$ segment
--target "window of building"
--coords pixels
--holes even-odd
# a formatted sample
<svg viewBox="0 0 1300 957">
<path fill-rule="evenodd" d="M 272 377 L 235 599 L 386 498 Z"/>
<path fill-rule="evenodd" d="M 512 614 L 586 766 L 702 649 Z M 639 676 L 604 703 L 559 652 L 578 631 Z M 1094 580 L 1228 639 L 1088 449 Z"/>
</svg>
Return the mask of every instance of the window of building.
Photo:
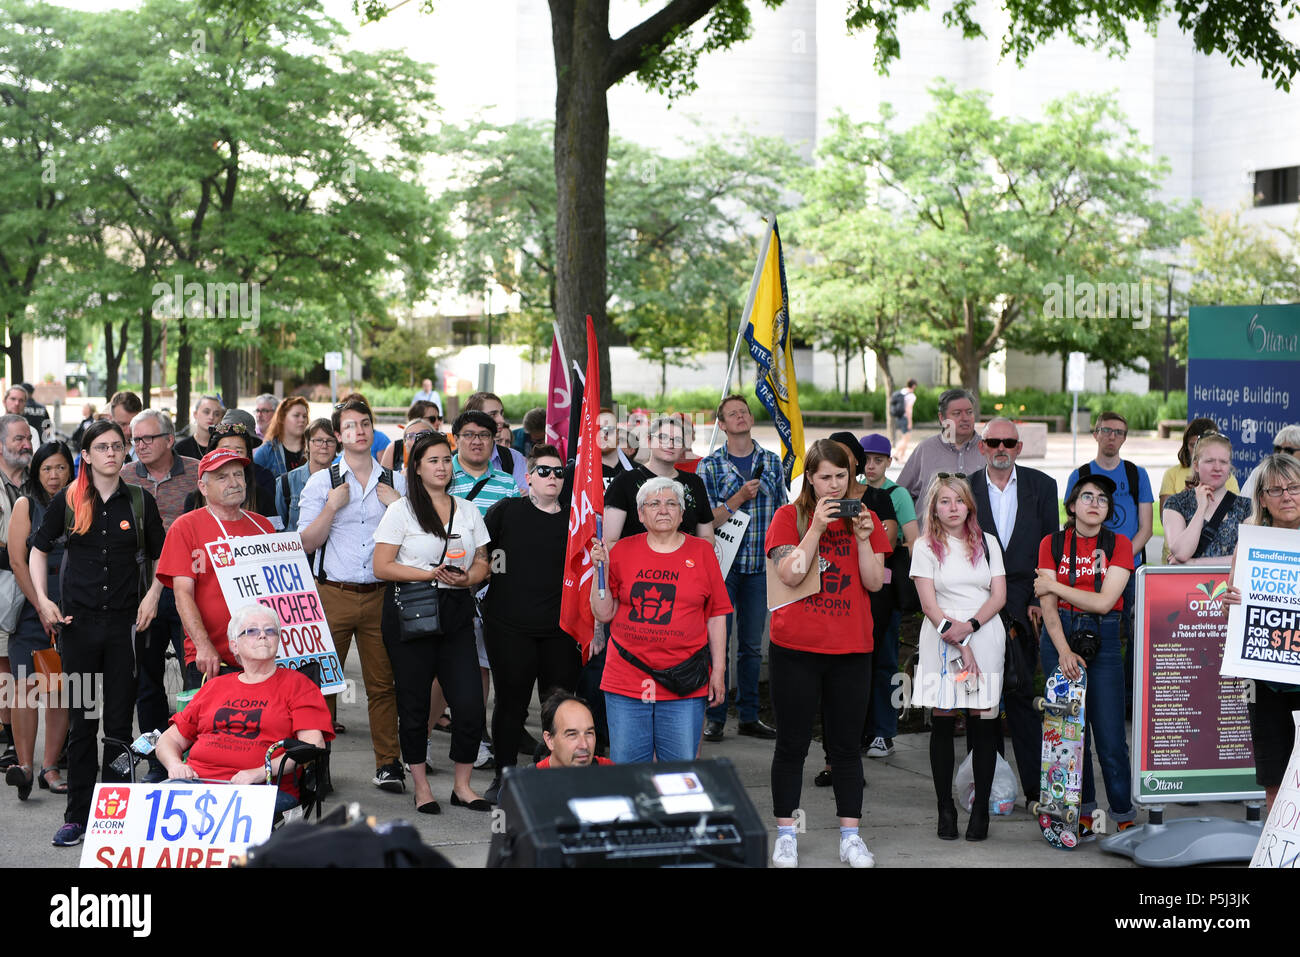
<svg viewBox="0 0 1300 957">
<path fill-rule="evenodd" d="M 1300 166 L 1287 167 L 1256 171 L 1254 175 L 1254 206 L 1268 206 L 1300 202 Z"/>
</svg>

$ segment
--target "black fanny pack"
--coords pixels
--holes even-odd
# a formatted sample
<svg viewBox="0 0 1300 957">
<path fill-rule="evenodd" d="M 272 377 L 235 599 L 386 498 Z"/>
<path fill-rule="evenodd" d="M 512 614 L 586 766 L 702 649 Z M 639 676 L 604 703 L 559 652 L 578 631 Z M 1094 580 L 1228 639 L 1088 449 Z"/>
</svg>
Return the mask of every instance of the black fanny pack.
<svg viewBox="0 0 1300 957">
<path fill-rule="evenodd" d="M 654 669 L 611 639 L 609 643 L 615 647 L 623 658 L 650 676 L 672 694 L 681 697 L 693 694 L 708 683 L 710 675 L 710 655 L 707 643 L 685 660 L 667 669 Z"/>
</svg>

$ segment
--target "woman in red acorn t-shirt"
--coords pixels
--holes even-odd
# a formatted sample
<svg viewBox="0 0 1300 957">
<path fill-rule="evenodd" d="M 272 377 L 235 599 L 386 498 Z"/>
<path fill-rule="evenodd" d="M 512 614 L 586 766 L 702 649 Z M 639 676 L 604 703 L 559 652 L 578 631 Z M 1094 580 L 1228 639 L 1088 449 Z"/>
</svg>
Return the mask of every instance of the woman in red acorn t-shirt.
<svg viewBox="0 0 1300 957">
<path fill-rule="evenodd" d="M 1043 674 L 1051 676 L 1059 664 L 1066 679 L 1077 680 L 1083 665 L 1087 665 L 1086 720 L 1080 814 L 1082 827 L 1090 829 L 1096 798 L 1090 739 L 1095 737 L 1112 819 L 1121 831 L 1137 818 L 1131 795 L 1131 772 L 1125 730 L 1125 684 L 1120 627 L 1123 593 L 1134 566 L 1131 540 L 1104 527 L 1111 514 L 1116 486 L 1109 477 L 1095 473 L 1079 480 L 1065 500 L 1066 528 L 1060 535 L 1061 553 L 1058 559 L 1051 534 L 1040 543 L 1035 592 L 1041 602 L 1044 632 L 1040 640 Z M 1094 657 L 1087 663 L 1070 645 L 1089 631 L 1101 638 Z"/>
<path fill-rule="evenodd" d="M 610 624 L 610 639 L 601 687 L 605 694 L 611 757 L 618 764 L 695 759 L 701 737 L 706 707 L 724 700 L 725 616 L 733 611 L 712 544 L 678 530 L 685 504 L 684 486 L 668 477 L 655 477 L 642 484 L 636 495 L 638 517 L 648 532 L 621 539 L 608 551 L 600 539 L 592 539 L 591 556 L 596 564 L 608 563 L 608 582 L 603 599 L 597 586 L 591 589 L 591 608 L 597 621 Z"/>
<path fill-rule="evenodd" d="M 258 603 L 236 608 L 228 626 L 228 641 L 244 670 L 208 680 L 158 741 L 156 751 L 170 778 L 228 780 L 236 784 L 270 783 L 281 770 L 282 752 L 268 753 L 269 746 L 292 737 L 321 748 L 333 737 L 332 720 L 320 688 L 301 672 L 276 665 L 281 623 L 275 611 Z M 285 811 L 297 805 L 297 788 L 286 774 L 277 797 L 276 811 Z M 283 762 L 286 772 L 294 767 L 291 759 Z"/>
<path fill-rule="evenodd" d="M 854 867 L 873 867 L 874 859 L 857 832 L 862 808 L 863 773 L 859 744 L 866 717 L 871 678 L 872 622 L 868 592 L 878 590 L 884 582 L 883 556 L 891 549 L 881 521 L 865 506 L 854 519 L 839 518 L 840 500 L 847 496 L 854 468 L 847 451 L 838 443 L 823 439 L 812 444 L 805 461 L 804 483 L 796 503 L 778 508 L 768 529 L 764 546 L 782 583 L 793 588 L 819 570 L 821 587 L 817 593 L 772 611 L 769 686 L 778 731 L 770 775 L 778 834 L 773 854 L 774 867 L 797 867 L 794 812 L 799 803 L 804 765 L 819 704 L 823 707 L 825 743 L 832 767 L 832 782 L 840 824 L 840 860 Z"/>
</svg>

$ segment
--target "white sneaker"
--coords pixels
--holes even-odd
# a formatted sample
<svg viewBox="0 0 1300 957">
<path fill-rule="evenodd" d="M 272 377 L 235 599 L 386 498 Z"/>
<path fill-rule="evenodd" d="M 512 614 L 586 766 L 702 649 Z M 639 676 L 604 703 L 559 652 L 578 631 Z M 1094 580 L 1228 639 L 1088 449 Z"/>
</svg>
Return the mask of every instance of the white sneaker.
<svg viewBox="0 0 1300 957">
<path fill-rule="evenodd" d="M 426 759 L 425 757 L 426 772 L 431 772 L 435 766 L 434 739 L 430 735 L 426 745 Z"/>
<path fill-rule="evenodd" d="M 875 861 L 874 856 L 868 849 L 859 835 L 854 834 L 841 840 L 839 853 L 841 862 L 847 863 L 854 868 L 873 868 Z"/>
<path fill-rule="evenodd" d="M 797 842 L 795 837 L 787 835 L 779 835 L 775 843 L 772 858 L 772 866 L 776 868 L 797 868 L 798 864 Z"/>
<path fill-rule="evenodd" d="M 885 738 L 882 736 L 877 736 L 871 742 L 866 751 L 867 758 L 881 758 L 889 756 L 894 753 L 894 748 L 892 739 Z"/>
<path fill-rule="evenodd" d="M 491 769 L 495 767 L 493 752 L 487 743 L 481 741 L 477 758 L 473 766 L 476 769 Z"/>
</svg>

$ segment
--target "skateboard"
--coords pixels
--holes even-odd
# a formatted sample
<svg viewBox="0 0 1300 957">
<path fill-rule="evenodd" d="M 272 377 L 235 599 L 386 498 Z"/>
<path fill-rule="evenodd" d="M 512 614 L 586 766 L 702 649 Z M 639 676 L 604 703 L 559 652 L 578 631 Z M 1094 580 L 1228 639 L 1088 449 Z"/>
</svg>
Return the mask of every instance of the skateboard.
<svg viewBox="0 0 1300 957">
<path fill-rule="evenodd" d="M 1087 680 L 1086 670 L 1081 666 L 1079 680 L 1070 682 L 1058 667 L 1046 680 L 1044 696 L 1035 699 L 1034 708 L 1043 713 L 1040 788 L 1040 800 L 1030 804 L 1030 811 L 1037 815 L 1044 839 L 1052 846 L 1062 850 L 1073 850 L 1080 842 L 1079 825 L 1084 743 L 1085 713 L 1084 709 Z"/>
</svg>

